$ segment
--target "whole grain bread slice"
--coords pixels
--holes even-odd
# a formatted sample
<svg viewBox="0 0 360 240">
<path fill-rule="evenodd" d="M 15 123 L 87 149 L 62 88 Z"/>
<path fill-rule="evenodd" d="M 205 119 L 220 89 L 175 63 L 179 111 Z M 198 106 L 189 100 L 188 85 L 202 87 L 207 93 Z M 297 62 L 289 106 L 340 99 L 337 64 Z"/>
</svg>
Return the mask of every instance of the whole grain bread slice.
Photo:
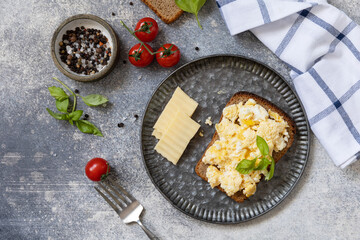
<svg viewBox="0 0 360 240">
<path fill-rule="evenodd" d="M 267 110 L 271 110 L 279 114 L 287 122 L 289 126 L 288 131 L 289 135 L 289 139 L 285 148 L 278 152 L 273 151 L 273 157 L 276 163 L 278 162 L 288 150 L 291 146 L 293 142 L 296 131 L 296 127 L 294 122 L 285 112 L 275 105 L 267 100 L 259 96 L 252 93 L 246 92 L 238 92 L 233 95 L 225 107 L 242 102 L 246 102 L 247 100 L 251 98 L 255 100 L 257 104 L 261 105 L 263 107 Z M 205 157 L 205 153 L 208 149 L 215 141 L 219 139 L 217 132 L 215 132 L 201 159 L 198 162 L 195 168 L 195 172 L 204 180 L 207 181 L 206 173 L 208 165 L 201 160 Z M 243 202 L 247 197 L 241 192 L 243 191 L 239 191 L 230 197 L 237 202 Z M 218 189 L 225 192 L 220 186 L 217 186 Z M 221 122 L 223 116 L 221 115 L 219 122 Z"/>
<path fill-rule="evenodd" d="M 175 0 L 142 0 L 146 5 L 158 15 L 160 19 L 164 21 L 165 23 L 169 24 L 173 22 L 179 18 L 183 12 L 180 8 L 176 5 Z"/>
</svg>

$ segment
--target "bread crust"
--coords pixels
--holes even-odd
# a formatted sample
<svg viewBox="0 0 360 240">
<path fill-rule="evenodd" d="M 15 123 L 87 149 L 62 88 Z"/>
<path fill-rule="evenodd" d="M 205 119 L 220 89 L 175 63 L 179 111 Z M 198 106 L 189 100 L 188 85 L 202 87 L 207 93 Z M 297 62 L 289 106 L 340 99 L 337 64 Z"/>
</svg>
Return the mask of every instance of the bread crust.
<svg viewBox="0 0 360 240">
<path fill-rule="evenodd" d="M 263 107 L 267 110 L 271 110 L 279 114 L 287 122 L 289 126 L 288 131 L 289 135 L 289 139 L 286 146 L 282 151 L 278 152 L 273 152 L 273 157 L 276 163 L 277 163 L 288 150 L 291 146 L 294 140 L 294 137 L 296 133 L 296 127 L 294 122 L 285 112 L 275 105 L 267 100 L 259 96 L 252 93 L 246 92 L 238 92 L 233 95 L 224 108 L 228 106 L 242 102 L 246 102 L 247 100 L 251 98 L 255 100 L 257 104 L 261 105 Z M 219 139 L 219 134 L 215 131 L 215 132 L 210 142 L 196 166 L 195 169 L 196 174 L 206 181 L 208 180 L 206 176 L 206 172 L 209 165 L 204 163 L 202 161 L 208 148 L 213 145 L 215 141 Z M 247 197 L 241 191 L 237 191 L 234 195 L 230 196 L 233 200 L 240 203 L 244 201 Z M 223 192 L 226 192 L 219 186 L 216 187 Z M 221 122 L 223 115 L 221 115 L 219 122 Z"/>
<path fill-rule="evenodd" d="M 171 17 L 167 17 L 163 15 L 157 7 L 153 4 L 153 0 L 142 0 L 142 2 L 143 2 L 156 14 L 157 14 L 158 17 L 167 24 L 169 24 L 173 22 L 179 18 L 182 15 L 183 11 L 175 5 L 177 9 L 174 11 L 172 13 Z M 176 1 L 172 0 L 173 1 L 175 2 Z M 162 0 L 158 0 L 160 1 Z"/>
</svg>

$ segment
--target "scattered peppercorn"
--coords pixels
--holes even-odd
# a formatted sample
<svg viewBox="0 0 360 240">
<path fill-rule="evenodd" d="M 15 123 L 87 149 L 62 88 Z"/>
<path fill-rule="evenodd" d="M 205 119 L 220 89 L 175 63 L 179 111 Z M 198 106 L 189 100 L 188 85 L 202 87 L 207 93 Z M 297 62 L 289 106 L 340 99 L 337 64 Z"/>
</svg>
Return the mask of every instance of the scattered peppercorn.
<svg viewBox="0 0 360 240">
<path fill-rule="evenodd" d="M 126 60 L 123 60 L 123 64 L 126 64 L 127 63 Z"/>
<path fill-rule="evenodd" d="M 115 14 L 116 13 L 112 12 L 112 16 L 115 16 Z"/>
<path fill-rule="evenodd" d="M 77 89 L 76 89 L 73 91 L 77 94 L 79 94 L 79 90 Z"/>
<path fill-rule="evenodd" d="M 195 47 L 195 50 L 198 51 L 200 50 L 199 47 Z"/>
<path fill-rule="evenodd" d="M 137 120 L 139 116 L 136 114 L 134 116 Z"/>
<path fill-rule="evenodd" d="M 118 126 L 120 128 L 124 127 L 124 123 L 118 123 L 117 127 Z"/>
<path fill-rule="evenodd" d="M 87 114 L 84 115 L 85 118 L 89 118 L 89 115 Z"/>
<path fill-rule="evenodd" d="M 133 6 L 133 2 L 128 3 L 132 6 Z"/>
</svg>

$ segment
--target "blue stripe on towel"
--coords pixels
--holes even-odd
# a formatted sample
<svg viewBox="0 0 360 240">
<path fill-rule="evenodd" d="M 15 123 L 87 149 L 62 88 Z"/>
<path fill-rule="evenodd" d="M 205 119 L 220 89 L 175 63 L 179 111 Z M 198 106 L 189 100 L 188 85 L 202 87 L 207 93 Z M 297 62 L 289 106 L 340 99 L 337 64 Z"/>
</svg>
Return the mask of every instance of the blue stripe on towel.
<svg viewBox="0 0 360 240">
<path fill-rule="evenodd" d="M 322 59 L 323 57 L 324 56 L 335 51 L 336 47 L 340 42 L 343 38 L 343 36 L 340 40 L 339 37 L 336 37 L 331 43 L 328 52 L 314 61 L 314 63 L 316 63 Z M 341 35 L 345 36 L 351 32 L 357 25 L 353 20 L 352 22 L 350 22 L 338 36 L 341 34 Z"/>
<path fill-rule="evenodd" d="M 313 77 L 316 82 L 326 94 L 333 103 L 343 120 L 346 125 L 356 141 L 360 144 L 360 135 L 359 133 L 352 122 L 349 116 L 341 104 L 339 106 L 339 101 L 335 95 L 327 85 L 313 67 L 307 72 Z"/>
<path fill-rule="evenodd" d="M 329 32 L 331 34 L 336 37 L 341 33 L 335 28 L 335 27 L 328 23 L 323 20 L 315 15 L 313 13 L 309 12 L 306 17 L 311 21 L 315 23 L 319 26 L 323 28 Z"/>
<path fill-rule="evenodd" d="M 294 36 L 296 32 L 300 26 L 309 11 L 307 10 L 303 10 L 304 14 L 300 14 L 285 36 L 285 37 L 280 44 L 276 50 L 275 53 L 279 58 L 280 56 L 287 46 L 291 40 Z M 307 12 L 304 12 L 305 11 Z"/>
<path fill-rule="evenodd" d="M 336 106 L 333 104 L 331 105 L 316 115 L 309 120 L 310 125 L 312 125 L 318 122 L 322 119 L 326 117 L 331 114 L 335 109 L 336 111 Z M 348 100 L 350 99 L 352 95 L 356 93 L 360 88 L 360 80 L 359 80 L 341 97 L 340 97 L 338 101 L 342 104 L 343 104 Z"/>
<path fill-rule="evenodd" d="M 301 72 L 301 71 L 290 64 L 288 63 L 286 63 L 290 69 L 299 75 L 303 74 L 303 72 Z"/>
<path fill-rule="evenodd" d="M 216 2 L 218 7 L 220 8 L 232 2 L 237 1 L 235 0 L 217 0 Z"/>
<path fill-rule="evenodd" d="M 309 13 L 307 17 L 307 18 L 321 27 L 325 29 L 335 37 L 336 37 L 338 40 L 340 35 L 341 37 L 341 43 L 342 41 L 359 61 L 360 61 L 360 53 L 359 51 L 354 45 L 346 36 L 341 36 L 345 34 L 340 33 L 337 29 L 328 23 L 321 19 L 315 15 L 311 13 Z"/>
<path fill-rule="evenodd" d="M 359 51 L 349 39 L 350 38 L 345 37 L 342 41 L 348 48 L 353 54 L 357 59 L 359 62 L 360 60 L 360 53 Z"/>
<path fill-rule="evenodd" d="M 265 2 L 262 0 L 257 0 L 257 1 L 259 5 L 262 16 L 265 24 L 268 23 L 272 22 L 271 21 L 270 18 Z"/>
</svg>

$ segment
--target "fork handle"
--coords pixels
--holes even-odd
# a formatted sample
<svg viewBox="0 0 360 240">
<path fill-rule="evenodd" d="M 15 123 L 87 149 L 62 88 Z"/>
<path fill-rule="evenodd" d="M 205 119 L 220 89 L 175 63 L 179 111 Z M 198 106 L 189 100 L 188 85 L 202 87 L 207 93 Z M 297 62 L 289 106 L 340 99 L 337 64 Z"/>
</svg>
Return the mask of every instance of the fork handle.
<svg viewBox="0 0 360 240">
<path fill-rule="evenodd" d="M 154 240 L 159 240 L 159 238 L 154 235 L 149 229 L 144 226 L 140 220 L 135 221 L 140 225 L 143 230 L 149 238 L 149 239 Z"/>
</svg>

